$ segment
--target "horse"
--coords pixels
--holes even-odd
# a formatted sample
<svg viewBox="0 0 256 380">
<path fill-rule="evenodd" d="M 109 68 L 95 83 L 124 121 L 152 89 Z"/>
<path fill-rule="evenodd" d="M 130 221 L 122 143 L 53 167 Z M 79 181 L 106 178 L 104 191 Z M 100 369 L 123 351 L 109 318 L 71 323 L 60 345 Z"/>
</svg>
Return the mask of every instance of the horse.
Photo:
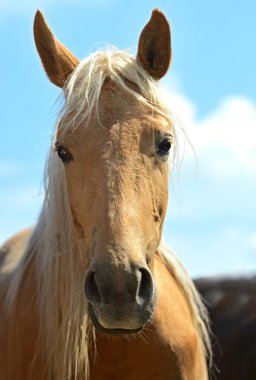
<svg viewBox="0 0 256 380">
<path fill-rule="evenodd" d="M 223 278 L 202 278 L 195 281 L 197 287 L 201 294 L 207 302 L 211 321 L 213 336 L 213 348 L 214 360 L 216 368 L 216 379 L 221 380 L 256 380 L 256 364 L 255 360 L 256 354 L 256 281 L 256 277 L 249 277 L 233 278 L 225 277 Z"/>
<path fill-rule="evenodd" d="M 171 37 L 169 24 L 164 14 L 156 8 L 139 36 L 138 51 L 135 58 L 131 53 L 113 48 L 95 52 L 81 62 L 56 38 L 38 9 L 34 21 L 34 39 L 43 67 L 50 81 L 62 89 L 63 106 L 57 121 L 46 165 L 45 198 L 36 227 L 21 232 L 5 243 L 1 249 L 1 313 L 0 378 L 4 380 L 35 379 L 40 380 L 61 379 L 114 380 L 208 380 L 207 366 L 211 351 L 206 310 L 192 281 L 176 256 L 161 245 L 161 238 L 168 197 L 169 153 L 176 143 L 176 134 L 170 110 L 161 94 L 160 80 L 166 73 L 171 63 Z"/>
</svg>

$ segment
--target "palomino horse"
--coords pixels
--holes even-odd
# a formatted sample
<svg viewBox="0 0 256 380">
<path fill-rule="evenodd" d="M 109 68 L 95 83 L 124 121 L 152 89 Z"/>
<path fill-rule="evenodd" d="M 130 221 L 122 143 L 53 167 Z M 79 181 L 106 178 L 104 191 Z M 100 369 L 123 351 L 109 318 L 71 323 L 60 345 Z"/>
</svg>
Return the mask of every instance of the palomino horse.
<svg viewBox="0 0 256 380">
<path fill-rule="evenodd" d="M 177 259 L 160 246 L 163 223 L 167 205 L 168 179 L 168 155 L 175 138 L 174 128 L 169 111 L 160 96 L 158 80 L 167 72 L 171 57 L 169 24 L 161 11 L 154 10 L 150 20 L 140 35 L 137 58 L 118 50 L 97 52 L 80 62 L 53 35 L 40 12 L 36 13 L 34 25 L 35 42 L 44 68 L 50 80 L 63 89 L 64 103 L 47 163 L 45 200 L 38 223 L 33 231 L 25 231 L 8 241 L 2 249 L 1 289 L 2 293 L 0 375 L 2 380 L 34 379 L 147 380 L 167 380 L 174 379 L 207 380 L 207 355 L 210 351 L 205 310 L 191 280 Z"/>
<path fill-rule="evenodd" d="M 216 379 L 221 380 L 256 380 L 256 281 L 255 277 L 247 278 L 229 278 L 201 279 L 196 281 L 196 284 L 201 293 L 207 301 L 210 314 L 214 338 L 213 347 L 215 363 L 218 370 L 216 373 Z"/>
</svg>

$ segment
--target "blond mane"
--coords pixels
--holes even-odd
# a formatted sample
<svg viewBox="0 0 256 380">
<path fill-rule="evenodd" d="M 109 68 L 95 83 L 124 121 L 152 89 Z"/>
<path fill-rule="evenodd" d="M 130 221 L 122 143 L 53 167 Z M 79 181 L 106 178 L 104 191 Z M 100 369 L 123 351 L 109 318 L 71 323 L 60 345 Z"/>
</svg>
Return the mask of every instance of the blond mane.
<svg viewBox="0 0 256 380">
<path fill-rule="evenodd" d="M 37 252 L 34 256 L 38 282 L 39 302 L 41 322 L 41 340 L 48 358 L 48 368 L 47 379 L 77 379 L 83 376 L 88 380 L 89 372 L 88 350 L 94 350 L 94 330 L 91 326 L 87 314 L 87 302 L 83 293 L 84 272 L 74 247 L 72 238 L 64 172 L 63 166 L 54 151 L 54 136 L 45 171 L 46 192 L 43 208 L 37 225 L 34 231 L 29 244 L 19 265 L 15 282 L 9 290 L 7 297 L 9 304 L 14 301 L 31 252 Z M 170 112 L 162 98 L 158 83 L 152 79 L 129 53 L 111 49 L 103 52 L 96 52 L 80 63 L 67 82 L 64 88 L 64 105 L 60 115 L 59 122 L 70 127 L 76 127 L 83 121 L 89 121 L 93 109 L 98 109 L 100 93 L 105 80 L 110 77 L 117 85 L 146 105 L 153 107 L 172 122 Z M 174 276 L 188 303 L 194 323 L 200 337 L 206 353 L 211 354 L 208 332 L 208 323 L 207 314 L 198 294 L 190 278 L 174 254 L 159 246 L 158 254 Z M 139 89 L 140 94 L 127 86 L 127 80 L 135 84 Z"/>
</svg>

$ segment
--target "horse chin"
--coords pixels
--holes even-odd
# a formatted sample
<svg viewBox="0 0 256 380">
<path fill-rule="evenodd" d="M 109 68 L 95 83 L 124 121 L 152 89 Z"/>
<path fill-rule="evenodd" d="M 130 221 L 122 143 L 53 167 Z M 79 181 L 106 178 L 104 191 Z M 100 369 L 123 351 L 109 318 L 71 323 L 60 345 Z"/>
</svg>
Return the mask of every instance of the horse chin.
<svg viewBox="0 0 256 380">
<path fill-rule="evenodd" d="M 135 329 L 115 328 L 106 328 L 102 326 L 98 319 L 96 315 L 96 313 L 91 303 L 89 303 L 88 306 L 88 313 L 91 321 L 94 327 L 100 332 L 105 334 L 114 335 L 121 335 L 134 334 L 139 332 L 144 329 L 145 324 L 140 327 Z"/>
</svg>

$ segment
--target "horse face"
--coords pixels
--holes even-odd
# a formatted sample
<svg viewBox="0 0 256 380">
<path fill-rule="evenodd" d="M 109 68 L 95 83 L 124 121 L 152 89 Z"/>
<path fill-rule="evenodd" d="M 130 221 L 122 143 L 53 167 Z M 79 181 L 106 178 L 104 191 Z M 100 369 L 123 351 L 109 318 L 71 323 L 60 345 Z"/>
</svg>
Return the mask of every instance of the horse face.
<svg viewBox="0 0 256 380">
<path fill-rule="evenodd" d="M 99 330 L 110 333 L 126 333 L 140 330 L 150 318 L 155 308 L 157 295 L 153 278 L 153 257 L 161 238 L 162 227 L 167 205 L 168 167 L 167 163 L 168 153 L 173 138 L 170 124 L 155 108 L 142 102 L 128 91 L 106 76 L 97 105 L 92 111 L 89 119 L 76 125 L 77 121 L 72 112 L 63 117 L 60 123 L 57 136 L 56 149 L 64 165 L 68 200 L 70 208 L 74 241 L 86 271 L 85 286 L 85 294 L 89 302 L 89 312 L 92 322 Z M 141 33 L 138 47 L 137 60 L 142 68 L 157 81 L 164 76 L 170 64 L 171 55 L 169 23 L 160 11 L 154 10 L 150 20 Z M 54 84 L 62 87 L 79 63 L 72 53 L 55 38 L 43 18 L 42 14 L 38 11 L 35 20 L 35 39 L 37 48 L 47 75 Z M 141 93 L 132 80 L 127 81 L 120 76 L 120 80 L 126 81 L 126 86 L 136 93 Z M 83 94 L 78 82 L 74 93 Z"/>
<path fill-rule="evenodd" d="M 168 167 L 168 152 L 172 139 L 172 129 L 165 118 L 152 109 L 141 104 L 132 95 L 128 95 L 109 79 L 103 86 L 99 107 L 99 114 L 93 113 L 88 124 L 71 130 L 60 124 L 56 145 L 60 156 L 64 162 L 68 198 L 71 212 L 74 237 L 84 265 L 87 270 L 85 282 L 85 293 L 89 301 L 90 314 L 95 325 L 103 330 L 135 330 L 141 328 L 150 317 L 156 304 L 156 291 L 150 269 L 152 269 L 152 258 L 160 241 L 163 222 L 167 205 Z"/>
</svg>

